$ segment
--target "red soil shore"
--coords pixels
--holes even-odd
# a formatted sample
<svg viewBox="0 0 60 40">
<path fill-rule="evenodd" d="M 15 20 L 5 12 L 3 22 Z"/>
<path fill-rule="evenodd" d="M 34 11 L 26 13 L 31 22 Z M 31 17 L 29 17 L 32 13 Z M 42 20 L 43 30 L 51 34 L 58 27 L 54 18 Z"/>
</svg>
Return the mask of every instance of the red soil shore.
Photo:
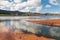
<svg viewBox="0 0 60 40">
<path fill-rule="evenodd" d="M 37 37 L 36 35 L 32 34 L 26 34 L 16 31 L 16 32 L 4 33 L 0 33 L 0 40 L 55 40 L 53 39 L 47 38 L 40 36 L 42 37 Z"/>
<path fill-rule="evenodd" d="M 16 31 L 12 31 L 12 30 L 6 27 L 2 26 L 1 28 L 0 26 L 0 40 L 53 40 L 55 39 L 48 38 L 42 37 L 44 36 L 39 37 L 33 34 L 26 34 L 17 30 Z"/>
<path fill-rule="evenodd" d="M 30 22 L 36 24 L 41 24 L 50 26 L 54 27 L 52 26 L 60 27 L 60 19 L 55 19 L 53 20 L 27 20 L 25 21 Z"/>
<path fill-rule="evenodd" d="M 33 34 L 26 34 L 17 30 L 13 31 L 7 27 L 4 27 L 4 26 L 0 28 L 0 40 L 53 40 L 55 39 L 48 38 L 42 37 L 44 36 L 39 37 Z"/>
</svg>

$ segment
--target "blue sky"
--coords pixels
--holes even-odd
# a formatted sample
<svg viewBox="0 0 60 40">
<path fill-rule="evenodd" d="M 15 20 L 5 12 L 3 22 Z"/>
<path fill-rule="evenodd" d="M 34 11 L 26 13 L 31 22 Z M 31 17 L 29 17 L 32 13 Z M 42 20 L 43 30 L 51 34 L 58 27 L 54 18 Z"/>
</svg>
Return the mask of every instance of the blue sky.
<svg viewBox="0 0 60 40">
<path fill-rule="evenodd" d="M 0 9 L 5 10 L 15 11 L 16 10 L 24 12 L 30 12 L 28 11 L 32 12 L 43 13 L 60 13 L 60 0 L 0 0 Z"/>
</svg>

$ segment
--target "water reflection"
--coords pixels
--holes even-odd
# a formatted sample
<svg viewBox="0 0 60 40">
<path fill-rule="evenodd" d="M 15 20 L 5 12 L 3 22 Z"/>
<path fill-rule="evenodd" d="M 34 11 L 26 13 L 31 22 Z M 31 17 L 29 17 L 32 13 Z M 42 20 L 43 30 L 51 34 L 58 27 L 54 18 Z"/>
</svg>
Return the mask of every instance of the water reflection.
<svg viewBox="0 0 60 40">
<path fill-rule="evenodd" d="M 10 26 L 11 25 L 11 21 L 6 21 L 5 24 L 5 26 Z"/>
<path fill-rule="evenodd" d="M 60 19 L 60 16 L 30 16 L 24 17 L 25 16 L 21 17 L 6 17 L 6 19 L 10 19 L 8 18 L 12 19 L 16 18 L 14 19 L 25 20 L 26 19 L 37 20 L 39 19 L 42 20 L 54 19 Z M 5 21 L 5 25 L 10 25 L 14 22 L 8 20 L 6 21 Z M 4 18 L 5 19 L 5 17 L 0 17 L 0 19 Z"/>
<path fill-rule="evenodd" d="M 28 33 L 28 32 L 33 33 L 39 35 L 41 35 L 47 37 L 58 39 L 60 39 L 60 28 L 58 27 L 54 27 L 43 25 L 30 23 L 25 21 L 27 19 L 22 18 L 24 19 L 22 19 L 19 21 L 10 21 L 0 22 L 6 26 L 10 26 L 8 27 L 12 29 L 12 30 L 16 30 L 23 31 L 24 33 L 24 31 Z M 46 16 L 41 17 L 43 16 L 39 17 L 41 16 L 37 17 L 29 17 L 27 18 L 32 20 L 33 18 L 34 20 L 38 19 L 42 20 L 53 19 L 59 19 L 60 17 L 60 16 L 56 17 L 58 16 L 48 16 L 50 17 Z"/>
</svg>

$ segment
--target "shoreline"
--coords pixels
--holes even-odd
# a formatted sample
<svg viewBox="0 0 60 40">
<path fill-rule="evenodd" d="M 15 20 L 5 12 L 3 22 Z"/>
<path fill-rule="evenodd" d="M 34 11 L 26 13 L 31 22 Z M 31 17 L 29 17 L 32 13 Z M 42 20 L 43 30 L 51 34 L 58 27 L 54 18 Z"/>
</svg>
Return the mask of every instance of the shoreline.
<svg viewBox="0 0 60 40">
<path fill-rule="evenodd" d="M 55 19 L 51 20 L 25 20 L 28 22 L 35 24 L 40 24 L 50 26 L 54 27 L 52 26 L 59 27 L 60 27 L 60 19 Z"/>
</svg>

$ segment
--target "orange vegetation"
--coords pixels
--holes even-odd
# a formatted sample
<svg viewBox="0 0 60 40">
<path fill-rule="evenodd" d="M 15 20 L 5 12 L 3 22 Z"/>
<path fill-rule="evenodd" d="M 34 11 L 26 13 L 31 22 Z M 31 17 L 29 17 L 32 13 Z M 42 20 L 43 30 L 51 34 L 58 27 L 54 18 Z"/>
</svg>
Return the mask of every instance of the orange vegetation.
<svg viewBox="0 0 60 40">
<path fill-rule="evenodd" d="M 60 27 L 60 19 L 55 19 L 53 20 L 27 20 L 25 21 L 37 24 L 41 24 L 51 26 L 53 27 L 54 26 Z"/>
</svg>

